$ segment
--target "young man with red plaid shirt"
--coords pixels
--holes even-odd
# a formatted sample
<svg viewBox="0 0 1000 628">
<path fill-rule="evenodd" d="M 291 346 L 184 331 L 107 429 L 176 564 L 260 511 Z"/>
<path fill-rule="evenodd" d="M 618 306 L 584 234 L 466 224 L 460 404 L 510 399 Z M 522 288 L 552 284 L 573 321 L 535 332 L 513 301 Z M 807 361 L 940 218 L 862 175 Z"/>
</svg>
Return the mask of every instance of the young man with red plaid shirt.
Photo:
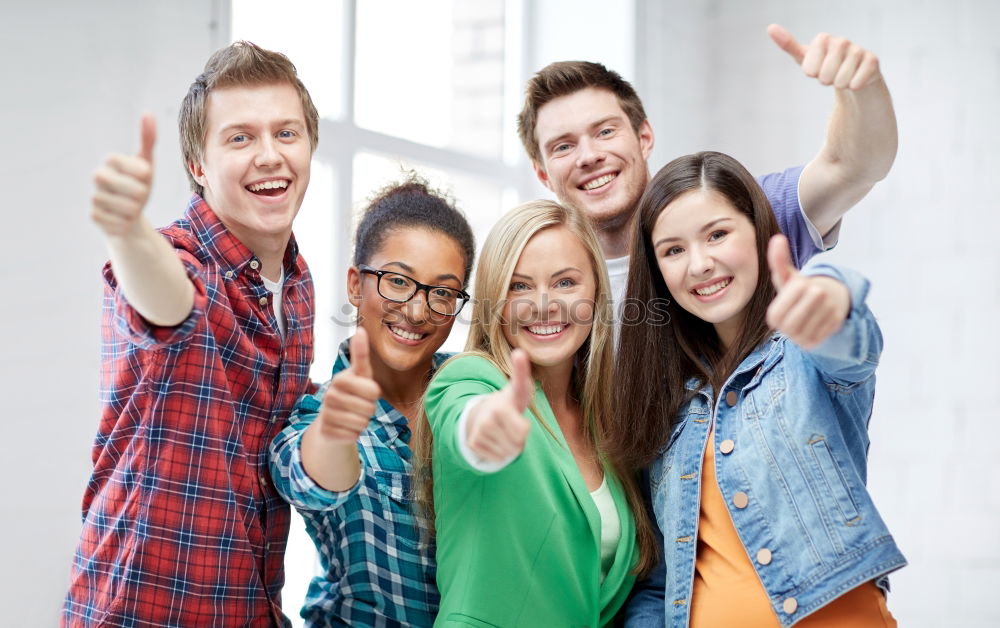
<svg viewBox="0 0 1000 628">
<path fill-rule="evenodd" d="M 83 499 L 83 527 L 63 614 L 64 626 L 288 626 L 279 604 L 290 512 L 269 479 L 267 448 L 300 395 L 310 391 L 308 371 L 312 355 L 313 289 L 309 272 L 292 236 L 292 224 L 309 182 L 311 157 L 317 142 L 318 115 L 288 58 L 241 41 L 214 54 L 183 100 L 179 122 L 184 159 L 194 193 L 183 218 L 157 233 L 142 214 L 150 192 L 155 124 L 150 116 L 143 118 L 141 148 L 137 156 L 114 155 L 97 171 L 91 216 L 105 235 L 111 258 L 105 269 L 102 387 L 103 412 L 93 452 L 94 469 Z"/>
</svg>

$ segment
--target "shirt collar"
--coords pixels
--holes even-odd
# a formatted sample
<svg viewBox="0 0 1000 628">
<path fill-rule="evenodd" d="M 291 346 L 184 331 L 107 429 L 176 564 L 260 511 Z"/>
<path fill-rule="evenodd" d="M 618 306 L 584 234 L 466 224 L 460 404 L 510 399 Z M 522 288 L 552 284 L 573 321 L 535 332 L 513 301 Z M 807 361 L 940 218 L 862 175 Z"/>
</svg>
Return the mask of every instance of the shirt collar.
<svg viewBox="0 0 1000 628">
<path fill-rule="evenodd" d="M 376 404 L 376 412 L 372 418 L 382 423 L 394 424 L 402 427 L 408 424 L 407 418 L 387 401 L 382 397 Z M 338 355 L 331 373 L 334 375 L 350 367 L 350 337 L 339 344 Z M 448 359 L 452 357 L 452 353 L 438 352 L 432 356 L 432 369 L 428 376 L 428 381 L 432 378 L 437 369 Z"/>
<path fill-rule="evenodd" d="M 185 215 L 195 236 L 224 269 L 239 274 L 244 267 L 256 259 L 254 253 L 233 234 L 228 230 L 205 200 L 199 194 L 193 194 L 188 204 Z M 293 233 L 286 248 L 283 261 L 284 273 L 286 279 L 295 275 L 298 269 L 299 250 Z"/>
</svg>

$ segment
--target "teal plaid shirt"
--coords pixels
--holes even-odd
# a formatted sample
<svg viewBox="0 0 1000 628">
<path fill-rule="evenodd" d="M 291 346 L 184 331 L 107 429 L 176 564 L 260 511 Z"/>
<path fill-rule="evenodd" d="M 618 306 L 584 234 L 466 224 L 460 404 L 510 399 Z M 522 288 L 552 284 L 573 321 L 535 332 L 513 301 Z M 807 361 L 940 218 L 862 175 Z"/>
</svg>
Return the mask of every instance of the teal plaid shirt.
<svg viewBox="0 0 1000 628">
<path fill-rule="evenodd" d="M 383 399 L 378 400 L 376 412 L 357 443 L 363 470 L 360 480 L 352 489 L 338 493 L 325 490 L 308 477 L 302 465 L 300 442 L 304 432 L 317 416 L 327 384 L 317 394 L 302 396 L 290 418 L 290 424 L 271 442 L 270 461 L 273 483 L 280 494 L 301 513 L 319 554 L 324 574 L 312 579 L 301 614 L 308 626 L 432 626 L 439 602 L 432 548 L 420 539 L 419 519 L 413 515 L 410 504 L 411 460 L 410 433 L 407 418 Z M 332 375 L 350 367 L 348 343 L 342 342 Z M 435 370 L 451 355 L 437 353 L 432 364 Z"/>
</svg>

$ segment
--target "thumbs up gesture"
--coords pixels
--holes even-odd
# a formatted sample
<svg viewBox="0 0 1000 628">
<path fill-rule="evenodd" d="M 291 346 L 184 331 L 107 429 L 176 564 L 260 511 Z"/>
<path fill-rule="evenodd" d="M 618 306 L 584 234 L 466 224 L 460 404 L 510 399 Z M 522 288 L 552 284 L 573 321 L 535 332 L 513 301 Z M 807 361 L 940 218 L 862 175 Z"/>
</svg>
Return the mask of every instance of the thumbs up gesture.
<svg viewBox="0 0 1000 628">
<path fill-rule="evenodd" d="M 319 433 L 328 443 L 355 443 L 367 426 L 376 409 L 376 402 L 381 396 L 380 386 L 374 381 L 370 358 L 370 349 L 366 331 L 359 326 L 350 343 L 351 366 L 334 377 L 324 395 L 321 408 L 316 421 L 319 425 Z"/>
<path fill-rule="evenodd" d="M 786 335 L 795 343 L 806 349 L 813 349 L 840 329 L 850 310 L 850 295 L 846 286 L 834 278 L 822 276 L 804 276 L 794 267 L 787 239 L 782 235 L 774 235 L 769 244 L 767 257 L 772 280 L 778 294 L 767 309 L 766 320 L 769 326 Z"/>
<path fill-rule="evenodd" d="M 880 79 L 879 61 L 875 54 L 841 37 L 835 37 L 825 33 L 818 34 L 807 47 L 799 43 L 792 34 L 777 24 L 773 24 L 768 27 L 768 34 L 776 44 L 793 58 L 807 76 L 815 78 L 823 85 L 832 85 L 839 89 L 859 90 Z"/>
<path fill-rule="evenodd" d="M 125 236 L 133 233 L 141 222 L 142 213 L 151 192 L 153 169 L 153 148 L 156 137 L 155 119 L 147 113 L 142 119 L 140 148 L 137 155 L 112 154 L 95 174 L 96 189 L 92 199 L 92 219 L 107 236 Z"/>
<path fill-rule="evenodd" d="M 470 450 L 483 460 L 493 462 L 501 462 L 517 455 L 523 451 L 531 424 L 523 415 L 534 395 L 534 386 L 531 377 L 531 365 L 527 354 L 522 349 L 515 349 L 512 353 L 512 371 L 509 383 L 501 390 L 488 396 L 473 407 L 467 421 L 467 443 Z"/>
</svg>

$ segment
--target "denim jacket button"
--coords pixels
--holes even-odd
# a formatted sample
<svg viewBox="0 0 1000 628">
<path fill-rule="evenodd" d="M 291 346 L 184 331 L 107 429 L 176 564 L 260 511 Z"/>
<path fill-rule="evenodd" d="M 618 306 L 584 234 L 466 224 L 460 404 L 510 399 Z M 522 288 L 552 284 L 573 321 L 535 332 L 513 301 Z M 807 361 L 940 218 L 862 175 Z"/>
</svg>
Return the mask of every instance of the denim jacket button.
<svg viewBox="0 0 1000 628">
<path fill-rule="evenodd" d="M 767 565 L 771 563 L 772 559 L 772 554 L 770 550 L 766 548 L 762 548 L 757 552 L 756 557 L 757 562 L 762 565 Z"/>
<path fill-rule="evenodd" d="M 748 496 L 745 492 L 739 491 L 733 495 L 732 502 L 736 508 L 741 509 L 746 508 L 749 502 Z"/>
<path fill-rule="evenodd" d="M 721 442 L 719 446 L 719 451 L 723 454 L 729 454 L 734 450 L 735 444 L 732 439 L 726 439 Z"/>
<path fill-rule="evenodd" d="M 728 391 L 725 396 L 726 403 L 730 406 L 735 406 L 738 398 L 736 391 Z"/>
<path fill-rule="evenodd" d="M 794 614 L 797 609 L 798 604 L 796 599 L 793 597 L 789 597 L 784 600 L 782 604 L 782 608 L 786 614 Z"/>
</svg>

